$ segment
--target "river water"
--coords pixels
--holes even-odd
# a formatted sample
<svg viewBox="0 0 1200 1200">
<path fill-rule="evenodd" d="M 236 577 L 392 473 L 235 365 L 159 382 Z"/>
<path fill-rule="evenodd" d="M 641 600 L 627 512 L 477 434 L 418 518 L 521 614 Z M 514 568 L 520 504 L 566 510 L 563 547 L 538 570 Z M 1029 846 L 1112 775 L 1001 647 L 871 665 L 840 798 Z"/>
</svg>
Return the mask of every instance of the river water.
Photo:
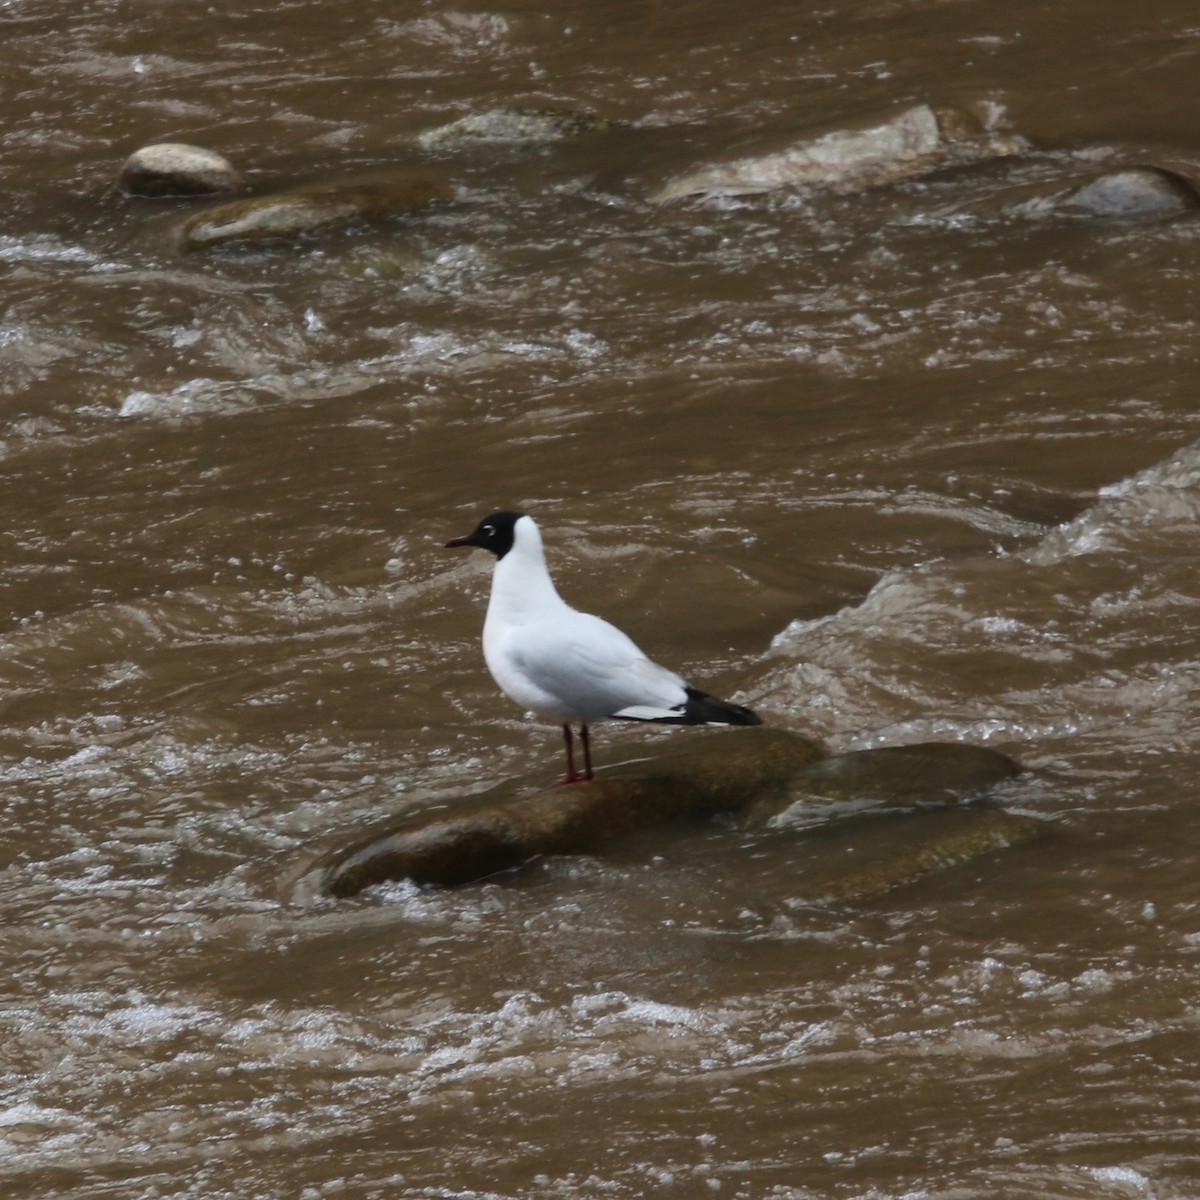
<svg viewBox="0 0 1200 1200">
<path fill-rule="evenodd" d="M 1200 627 L 1199 222 L 1136 226 L 1038 215 L 1024 201 L 1108 166 L 1149 161 L 1200 175 L 1200 24 L 1192 3 L 833 0 L 823 5 L 652 4 L 242 3 L 0 2 L 2 537 L 0 1192 L 17 1198 L 779 1198 L 1195 1197 L 1200 1191 L 1197 631 Z M 394 814 L 445 810 L 498 777 L 559 768 L 559 739 L 497 694 L 478 651 L 489 563 L 440 544 L 499 506 L 538 516 L 561 589 L 702 685 L 843 750 L 935 738 L 994 746 L 1026 764 L 1003 801 L 1052 824 L 1051 836 L 854 905 L 801 903 L 790 870 L 796 842 L 714 827 L 641 840 L 608 857 L 541 861 L 514 878 L 446 892 L 389 884 L 353 900 L 299 903 L 289 883 L 314 856 Z M 506 103 L 601 112 L 627 129 L 541 150 L 482 149 L 437 159 L 457 197 L 435 211 L 290 244 L 182 255 L 176 229 L 196 205 L 125 200 L 112 185 L 124 155 L 148 141 L 188 140 L 226 152 L 260 190 L 412 161 L 415 131 Z M 751 135 L 846 119 L 914 100 L 962 103 L 1033 143 L 1028 155 L 854 196 L 800 195 L 654 208 L 651 182 Z M 595 730 L 600 761 L 614 761 L 671 734 L 608 725 Z"/>
</svg>

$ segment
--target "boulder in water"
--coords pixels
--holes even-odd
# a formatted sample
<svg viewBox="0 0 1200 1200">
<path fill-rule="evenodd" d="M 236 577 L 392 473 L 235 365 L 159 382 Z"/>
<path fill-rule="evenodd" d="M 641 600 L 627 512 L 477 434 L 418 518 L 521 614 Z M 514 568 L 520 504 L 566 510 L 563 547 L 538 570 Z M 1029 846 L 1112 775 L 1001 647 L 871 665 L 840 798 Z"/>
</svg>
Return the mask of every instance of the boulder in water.
<svg viewBox="0 0 1200 1200">
<path fill-rule="evenodd" d="M 457 813 L 405 823 L 324 855 L 306 873 L 307 889 L 346 898 L 376 883 L 401 880 L 444 886 L 463 884 L 519 867 L 536 856 L 601 852 L 636 831 L 686 819 L 749 811 L 753 819 L 777 828 L 821 826 L 818 833 L 870 823 L 859 819 L 831 822 L 831 818 L 870 809 L 945 808 L 978 794 L 1019 772 L 1013 760 L 985 748 L 939 743 L 884 748 L 826 757 L 818 742 L 769 726 L 691 734 L 664 753 L 603 770 L 594 780 L 562 787 L 541 788 L 528 779 L 510 781 L 468 799 Z M 797 843 L 798 881 L 806 897 L 841 898 L 874 894 L 937 868 L 1039 835 L 1045 823 L 1012 818 L 996 809 L 965 807 L 963 824 L 933 828 L 929 837 L 903 840 L 858 833 L 852 839 L 872 848 L 868 854 L 816 855 L 814 867 L 804 865 L 814 855 L 806 840 Z"/>
<path fill-rule="evenodd" d="M 191 197 L 235 193 L 243 188 L 243 180 L 240 174 L 225 157 L 214 151 L 184 143 L 157 143 L 143 147 L 132 154 L 123 165 L 117 184 L 126 195 L 153 198 Z"/>
<path fill-rule="evenodd" d="M 739 730 L 690 734 L 685 744 L 653 758 L 606 769 L 593 780 L 549 789 L 520 780 L 503 784 L 474 798 L 462 813 L 410 823 L 327 855 L 314 865 L 318 890 L 338 897 L 350 896 L 373 884 L 390 880 L 447 885 L 462 884 L 519 866 L 537 855 L 595 853 L 638 830 L 686 818 L 736 811 L 767 795 L 778 795 L 798 770 L 824 754 L 819 744 L 800 735 L 777 729 L 754 727 Z"/>
<path fill-rule="evenodd" d="M 416 143 L 424 149 L 434 151 L 450 151 L 478 143 L 539 144 L 555 142 L 612 128 L 612 123 L 601 117 L 571 110 L 504 107 L 471 115 L 417 134 Z"/>
<path fill-rule="evenodd" d="M 205 249 L 235 242 L 286 238 L 355 221 L 417 210 L 452 195 L 451 187 L 444 179 L 424 173 L 396 172 L 315 185 L 238 201 L 206 210 L 187 221 L 182 228 L 182 245 L 187 250 Z"/>
<path fill-rule="evenodd" d="M 989 131 L 967 110 L 922 103 L 857 127 L 835 129 L 742 154 L 726 161 L 707 165 L 667 182 L 649 197 L 652 202 L 661 203 L 684 198 L 706 199 L 760 194 L 784 187 L 818 188 L 840 192 L 855 192 L 923 175 L 948 167 L 1017 154 L 1029 145 L 1022 138 Z"/>
<path fill-rule="evenodd" d="M 1084 215 L 1131 222 L 1148 222 L 1169 219 L 1200 211 L 1200 193 L 1192 183 L 1174 172 L 1154 166 L 1133 166 L 1105 172 L 1073 189 L 1060 198 L 1055 207 Z"/>
<path fill-rule="evenodd" d="M 1021 772 L 1014 760 L 989 748 L 956 743 L 929 742 L 864 750 L 830 756 L 805 766 L 788 781 L 782 804 L 774 796 L 757 802 L 748 813 L 750 820 L 777 826 L 804 826 L 829 820 L 831 816 L 877 808 L 900 809 L 953 805 L 984 793 Z"/>
<path fill-rule="evenodd" d="M 971 862 L 1001 850 L 1042 840 L 1051 835 L 1053 828 L 1049 822 L 986 805 L 934 809 L 891 819 L 857 818 L 810 831 L 796 847 L 795 872 L 791 882 L 791 901 L 816 903 L 861 901 L 872 899 L 936 873 Z"/>
</svg>

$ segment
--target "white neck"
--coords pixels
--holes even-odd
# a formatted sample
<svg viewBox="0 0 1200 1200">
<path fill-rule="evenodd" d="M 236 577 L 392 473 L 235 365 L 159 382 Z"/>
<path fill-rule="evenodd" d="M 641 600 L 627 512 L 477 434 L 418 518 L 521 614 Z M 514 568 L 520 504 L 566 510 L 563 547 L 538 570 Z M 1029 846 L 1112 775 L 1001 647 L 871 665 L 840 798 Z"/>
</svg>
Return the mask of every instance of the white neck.
<svg viewBox="0 0 1200 1200">
<path fill-rule="evenodd" d="M 568 607 L 558 594 L 547 568 L 540 531 L 531 517 L 523 516 L 515 523 L 513 547 L 495 566 L 485 628 L 490 623 L 519 624 L 541 618 L 558 608 Z"/>
</svg>

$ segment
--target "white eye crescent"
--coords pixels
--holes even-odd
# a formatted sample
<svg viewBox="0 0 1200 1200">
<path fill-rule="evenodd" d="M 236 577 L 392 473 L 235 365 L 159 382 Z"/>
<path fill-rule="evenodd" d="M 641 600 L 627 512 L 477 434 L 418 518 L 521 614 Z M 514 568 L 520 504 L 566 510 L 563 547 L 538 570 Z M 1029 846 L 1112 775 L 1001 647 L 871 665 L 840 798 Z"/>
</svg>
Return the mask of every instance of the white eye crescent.
<svg viewBox="0 0 1200 1200">
<path fill-rule="evenodd" d="M 495 527 L 490 524 L 486 524 L 481 527 L 484 534 L 491 536 L 495 534 Z"/>
</svg>

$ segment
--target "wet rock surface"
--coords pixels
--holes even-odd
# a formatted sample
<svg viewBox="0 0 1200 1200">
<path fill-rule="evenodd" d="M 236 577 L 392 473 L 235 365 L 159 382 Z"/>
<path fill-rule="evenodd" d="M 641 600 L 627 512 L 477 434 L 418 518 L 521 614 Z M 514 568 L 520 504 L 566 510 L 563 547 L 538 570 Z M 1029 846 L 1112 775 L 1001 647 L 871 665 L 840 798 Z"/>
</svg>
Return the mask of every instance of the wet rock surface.
<svg viewBox="0 0 1200 1200">
<path fill-rule="evenodd" d="M 981 794 L 1021 772 L 1014 760 L 988 748 L 956 743 L 933 742 L 856 751 L 824 758 L 800 770 L 787 784 L 787 802 L 782 808 L 773 798 L 755 804 L 748 817 L 777 826 L 810 824 L 827 818 L 831 812 L 877 808 L 903 809 L 916 807 L 952 805 Z"/>
<path fill-rule="evenodd" d="M 695 735 L 690 745 L 607 770 L 589 783 L 532 790 L 530 780 L 512 780 L 468 800 L 460 813 L 413 822 L 324 855 L 306 874 L 317 892 L 348 897 L 373 884 L 393 880 L 442 885 L 463 884 L 518 867 L 539 855 L 597 853 L 636 831 L 680 821 L 751 809 L 753 820 L 787 827 L 827 821 L 833 816 L 870 807 L 896 809 L 955 804 L 1017 774 L 1019 768 L 1007 757 L 983 748 L 937 743 L 863 751 L 826 758 L 819 744 L 798 734 L 767 728 Z M 874 893 L 937 868 L 1033 835 L 995 810 L 985 828 L 932 829 L 933 839 L 919 840 L 896 855 L 875 856 L 856 865 L 853 879 L 819 876 L 812 894 L 848 896 Z"/>
<path fill-rule="evenodd" d="M 186 143 L 157 143 L 140 148 L 125 161 L 118 178 L 118 186 L 126 195 L 150 198 L 171 198 L 229 194 L 239 191 L 245 186 L 241 175 L 228 159 L 214 151 Z"/>
<path fill-rule="evenodd" d="M 533 790 L 530 780 L 509 781 L 474 798 L 463 813 L 424 822 L 416 822 L 326 856 L 315 865 L 319 891 L 345 897 L 384 880 L 408 879 L 418 883 L 460 884 L 518 866 L 537 855 L 596 852 L 637 830 L 686 818 L 735 811 L 767 793 L 778 794 L 797 770 L 824 754 L 819 744 L 800 735 L 772 729 L 755 728 L 693 735 L 690 745 L 656 757 L 604 770 L 592 782 Z"/>
<path fill-rule="evenodd" d="M 818 903 L 869 900 L 938 872 L 974 861 L 988 854 L 1051 837 L 1054 828 L 1046 821 L 980 804 L 878 818 L 860 817 L 811 831 L 797 847 L 795 899 Z"/>
<path fill-rule="evenodd" d="M 230 243 L 294 237 L 314 231 L 388 215 L 416 211 L 453 195 L 448 181 L 429 173 L 395 172 L 314 185 L 246 199 L 206 210 L 185 223 L 181 232 L 182 246 L 189 250 L 205 249 Z"/>
<path fill-rule="evenodd" d="M 559 141 L 612 128 L 612 122 L 598 116 L 567 109 L 504 107 L 467 116 L 423 132 L 415 138 L 417 145 L 426 150 L 442 152 L 481 143 L 540 144 Z"/>
<path fill-rule="evenodd" d="M 649 196 L 652 203 L 663 203 L 684 198 L 703 199 L 761 194 L 785 187 L 807 187 L 852 192 L 902 181 L 946 168 L 1019 153 L 1028 147 L 1021 137 L 988 131 L 973 115 L 963 109 L 922 103 L 854 128 L 838 128 L 766 147 L 702 167 L 667 182 Z"/>
<path fill-rule="evenodd" d="M 1020 136 L 989 130 L 972 112 L 960 107 L 919 103 L 891 113 L 743 149 L 670 178 L 648 192 L 651 203 L 753 196 L 795 187 L 850 195 L 948 169 L 1021 154 L 1030 145 Z M 429 170 L 403 168 L 295 188 L 232 202 L 196 215 L 183 226 L 182 247 L 193 250 L 231 243 L 290 238 L 392 213 L 413 211 L 453 194 L 449 182 Z M 1140 165 L 1108 170 L 1067 190 L 1044 190 L 1009 210 L 1030 219 L 1046 219 L 1058 213 L 1134 223 L 1168 220 L 1200 211 L 1200 190 L 1185 176 L 1158 166 Z M 601 116 L 564 108 L 503 107 L 468 115 L 417 134 L 412 143 L 422 151 L 447 155 L 479 145 L 546 146 L 621 127 Z M 125 194 L 149 197 L 190 197 L 227 194 L 244 188 L 242 176 L 221 154 L 185 143 L 158 143 L 138 150 L 123 166 L 118 183 Z M 569 161 L 570 172 L 553 187 L 562 194 L 574 194 L 604 180 L 621 179 L 622 171 Z M 544 163 L 536 180 L 521 179 L 520 186 L 537 192 L 548 187 Z M 631 159 L 653 161 L 657 154 L 640 141 Z M 669 131 L 655 133 L 662 152 Z M 605 140 L 606 155 L 614 155 L 616 142 Z"/>
<path fill-rule="evenodd" d="M 1200 211 L 1200 193 L 1192 183 L 1174 172 L 1154 166 L 1133 166 L 1106 172 L 1073 189 L 1060 199 L 1057 206 L 1066 212 L 1121 221 L 1136 222 L 1165 220 Z"/>
</svg>

